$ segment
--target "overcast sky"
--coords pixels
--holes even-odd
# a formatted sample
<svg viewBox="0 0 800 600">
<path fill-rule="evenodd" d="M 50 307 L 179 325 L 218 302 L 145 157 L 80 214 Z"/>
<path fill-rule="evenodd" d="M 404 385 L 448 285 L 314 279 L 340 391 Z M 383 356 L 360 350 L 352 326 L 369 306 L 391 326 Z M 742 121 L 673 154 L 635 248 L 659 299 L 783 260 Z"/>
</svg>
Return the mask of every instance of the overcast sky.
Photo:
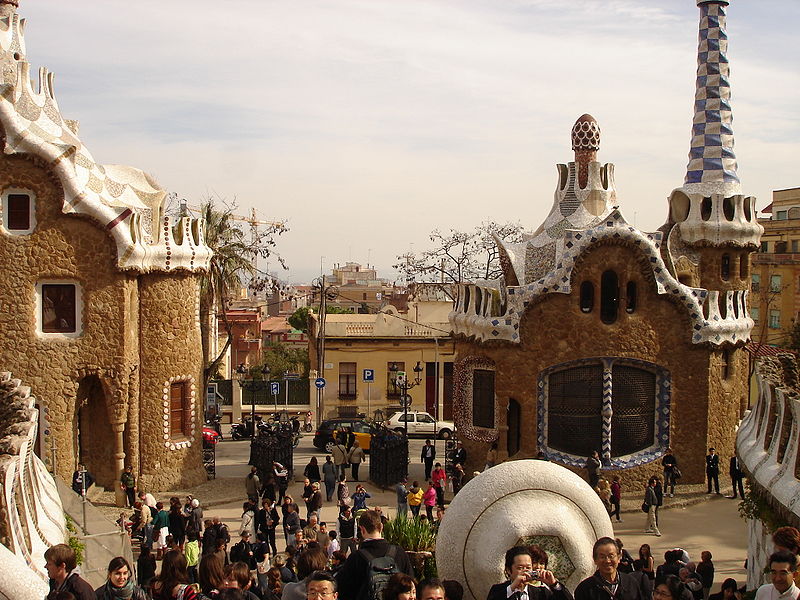
<svg viewBox="0 0 800 600">
<path fill-rule="evenodd" d="M 81 136 L 98 162 L 134 165 L 149 172 L 167 189 L 195 204 L 212 194 L 237 203 L 245 215 L 253 205 L 263 219 L 287 219 L 290 230 L 277 245 L 291 269 L 281 275 L 298 284 L 318 275 L 322 256 L 327 271 L 334 262 L 369 262 L 391 280 L 396 254 L 428 248 L 427 233 L 436 228 L 470 229 L 484 220 L 516 220 L 534 230 L 549 212 L 557 179 L 555 164 L 572 160 L 569 131 L 581 113 L 593 114 L 603 129 L 599 161 L 615 163 L 617 191 L 624 216 L 646 231 L 664 223 L 668 194 L 683 183 L 690 139 L 699 12 L 693 0 L 332 0 L 328 1 L 208 0 L 22 0 L 19 11 L 26 19 L 27 60 L 56 72 L 56 93 L 63 115 L 81 121 Z M 797 116 L 800 87 L 796 34 L 800 21 L 798 0 L 733 0 L 728 12 L 735 147 L 745 194 L 757 196 L 759 210 L 770 202 L 772 190 L 800 186 L 800 123 Z"/>
</svg>

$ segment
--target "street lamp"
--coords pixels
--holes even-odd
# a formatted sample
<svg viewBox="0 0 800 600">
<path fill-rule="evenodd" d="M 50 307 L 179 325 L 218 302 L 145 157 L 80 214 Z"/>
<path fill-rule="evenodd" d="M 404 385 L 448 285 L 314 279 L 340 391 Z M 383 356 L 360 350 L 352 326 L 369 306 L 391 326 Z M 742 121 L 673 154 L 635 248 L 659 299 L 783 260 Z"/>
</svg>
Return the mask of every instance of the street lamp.
<svg viewBox="0 0 800 600">
<path fill-rule="evenodd" d="M 256 422 L 256 392 L 267 389 L 270 372 L 269 366 L 265 363 L 262 367 L 260 372 L 262 376 L 262 380 L 247 379 L 248 368 L 241 362 L 235 370 L 240 377 L 240 386 L 244 389 L 248 390 L 251 394 L 251 437 L 255 438 L 257 433 Z"/>
<path fill-rule="evenodd" d="M 415 376 L 413 382 L 409 382 L 405 372 L 400 371 L 396 362 L 392 362 L 388 370 L 393 374 L 393 384 L 400 387 L 404 411 L 404 434 L 407 438 L 408 430 L 408 406 L 410 403 L 410 398 L 407 394 L 408 390 L 420 384 L 422 380 L 420 375 L 423 369 L 419 360 L 413 369 Z"/>
</svg>

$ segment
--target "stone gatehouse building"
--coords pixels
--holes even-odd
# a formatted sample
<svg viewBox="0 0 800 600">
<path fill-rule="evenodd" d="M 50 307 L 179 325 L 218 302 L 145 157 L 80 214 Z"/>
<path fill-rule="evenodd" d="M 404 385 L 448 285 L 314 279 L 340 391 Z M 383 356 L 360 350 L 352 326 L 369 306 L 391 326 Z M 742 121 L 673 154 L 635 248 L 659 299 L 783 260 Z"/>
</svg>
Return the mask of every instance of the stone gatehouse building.
<svg viewBox="0 0 800 600">
<path fill-rule="evenodd" d="M 734 453 L 735 430 L 747 401 L 748 362 L 744 348 L 753 325 L 748 309 L 751 252 L 757 250 L 762 229 L 756 219 L 755 198 L 743 196 L 734 153 L 725 25 L 726 0 L 697 0 L 701 14 L 695 99 L 690 156 L 684 184 L 669 195 L 667 221 L 657 232 L 644 232 L 626 222 L 614 188 L 614 165 L 597 162 L 601 129 L 590 115 L 579 117 L 572 130 L 573 163 L 559 165 L 554 204 L 544 223 L 522 243 L 510 246 L 498 242 L 504 274 L 502 280 L 463 285 L 449 323 L 458 339 L 456 346 L 454 413 L 459 433 L 472 458 L 468 469 L 483 468 L 483 458 L 491 443 L 497 442 L 499 459 L 536 457 L 540 451 L 547 459 L 578 469 L 593 450 L 599 450 L 606 470 L 629 469 L 623 477 L 628 484 L 661 472 L 660 459 L 672 445 L 687 483 L 703 481 L 706 449 L 713 445 L 725 459 Z"/>
<path fill-rule="evenodd" d="M 103 486 L 114 486 L 125 464 L 132 465 L 141 485 L 149 489 L 194 484 L 206 479 L 199 447 L 202 421 L 201 394 L 195 388 L 203 380 L 199 322 L 199 275 L 207 269 L 211 254 L 203 239 L 203 222 L 187 218 L 173 220 L 164 214 L 166 192 L 146 173 L 132 167 L 98 164 L 78 136 L 78 123 L 64 118 L 55 99 L 52 74 L 40 68 L 35 88 L 25 56 L 24 23 L 17 13 L 17 0 L 0 0 L 0 144 L 0 195 L 3 203 L 0 227 L 0 263 L 7 274 L 0 283 L 2 330 L 0 337 L 0 366 L 33 387 L 46 423 L 41 425 L 38 453 L 66 480 L 81 461 Z"/>
</svg>

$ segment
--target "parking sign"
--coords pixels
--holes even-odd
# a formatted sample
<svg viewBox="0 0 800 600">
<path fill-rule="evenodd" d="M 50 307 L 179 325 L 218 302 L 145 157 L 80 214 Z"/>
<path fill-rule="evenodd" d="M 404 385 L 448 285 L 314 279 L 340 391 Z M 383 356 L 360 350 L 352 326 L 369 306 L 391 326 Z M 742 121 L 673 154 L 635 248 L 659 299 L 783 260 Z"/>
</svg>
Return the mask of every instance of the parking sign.
<svg viewBox="0 0 800 600">
<path fill-rule="evenodd" d="M 370 383 L 374 382 L 374 378 L 375 374 L 373 369 L 363 369 L 363 382 L 366 383 Z"/>
<path fill-rule="evenodd" d="M 270 390 L 272 395 L 278 395 L 279 393 L 280 388 L 279 386 L 279 382 L 275 381 L 274 382 L 270 382 Z"/>
</svg>

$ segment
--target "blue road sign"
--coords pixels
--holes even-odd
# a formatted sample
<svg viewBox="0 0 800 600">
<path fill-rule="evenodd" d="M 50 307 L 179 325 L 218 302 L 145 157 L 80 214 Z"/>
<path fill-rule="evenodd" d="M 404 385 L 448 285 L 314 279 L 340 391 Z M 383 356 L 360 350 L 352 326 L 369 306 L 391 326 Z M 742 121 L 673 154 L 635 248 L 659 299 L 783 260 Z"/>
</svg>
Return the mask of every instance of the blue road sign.
<svg viewBox="0 0 800 600">
<path fill-rule="evenodd" d="M 370 383 L 374 382 L 375 374 L 373 369 L 363 369 L 363 382 L 366 383 Z"/>
<path fill-rule="evenodd" d="M 278 395 L 280 390 L 280 386 L 279 382 L 275 381 L 276 382 L 270 382 L 270 391 L 272 395 Z"/>
<path fill-rule="evenodd" d="M 324 378 L 320 377 L 315 379 L 315 386 L 319 389 L 320 389 L 324 388 L 326 384 L 326 380 Z"/>
</svg>

